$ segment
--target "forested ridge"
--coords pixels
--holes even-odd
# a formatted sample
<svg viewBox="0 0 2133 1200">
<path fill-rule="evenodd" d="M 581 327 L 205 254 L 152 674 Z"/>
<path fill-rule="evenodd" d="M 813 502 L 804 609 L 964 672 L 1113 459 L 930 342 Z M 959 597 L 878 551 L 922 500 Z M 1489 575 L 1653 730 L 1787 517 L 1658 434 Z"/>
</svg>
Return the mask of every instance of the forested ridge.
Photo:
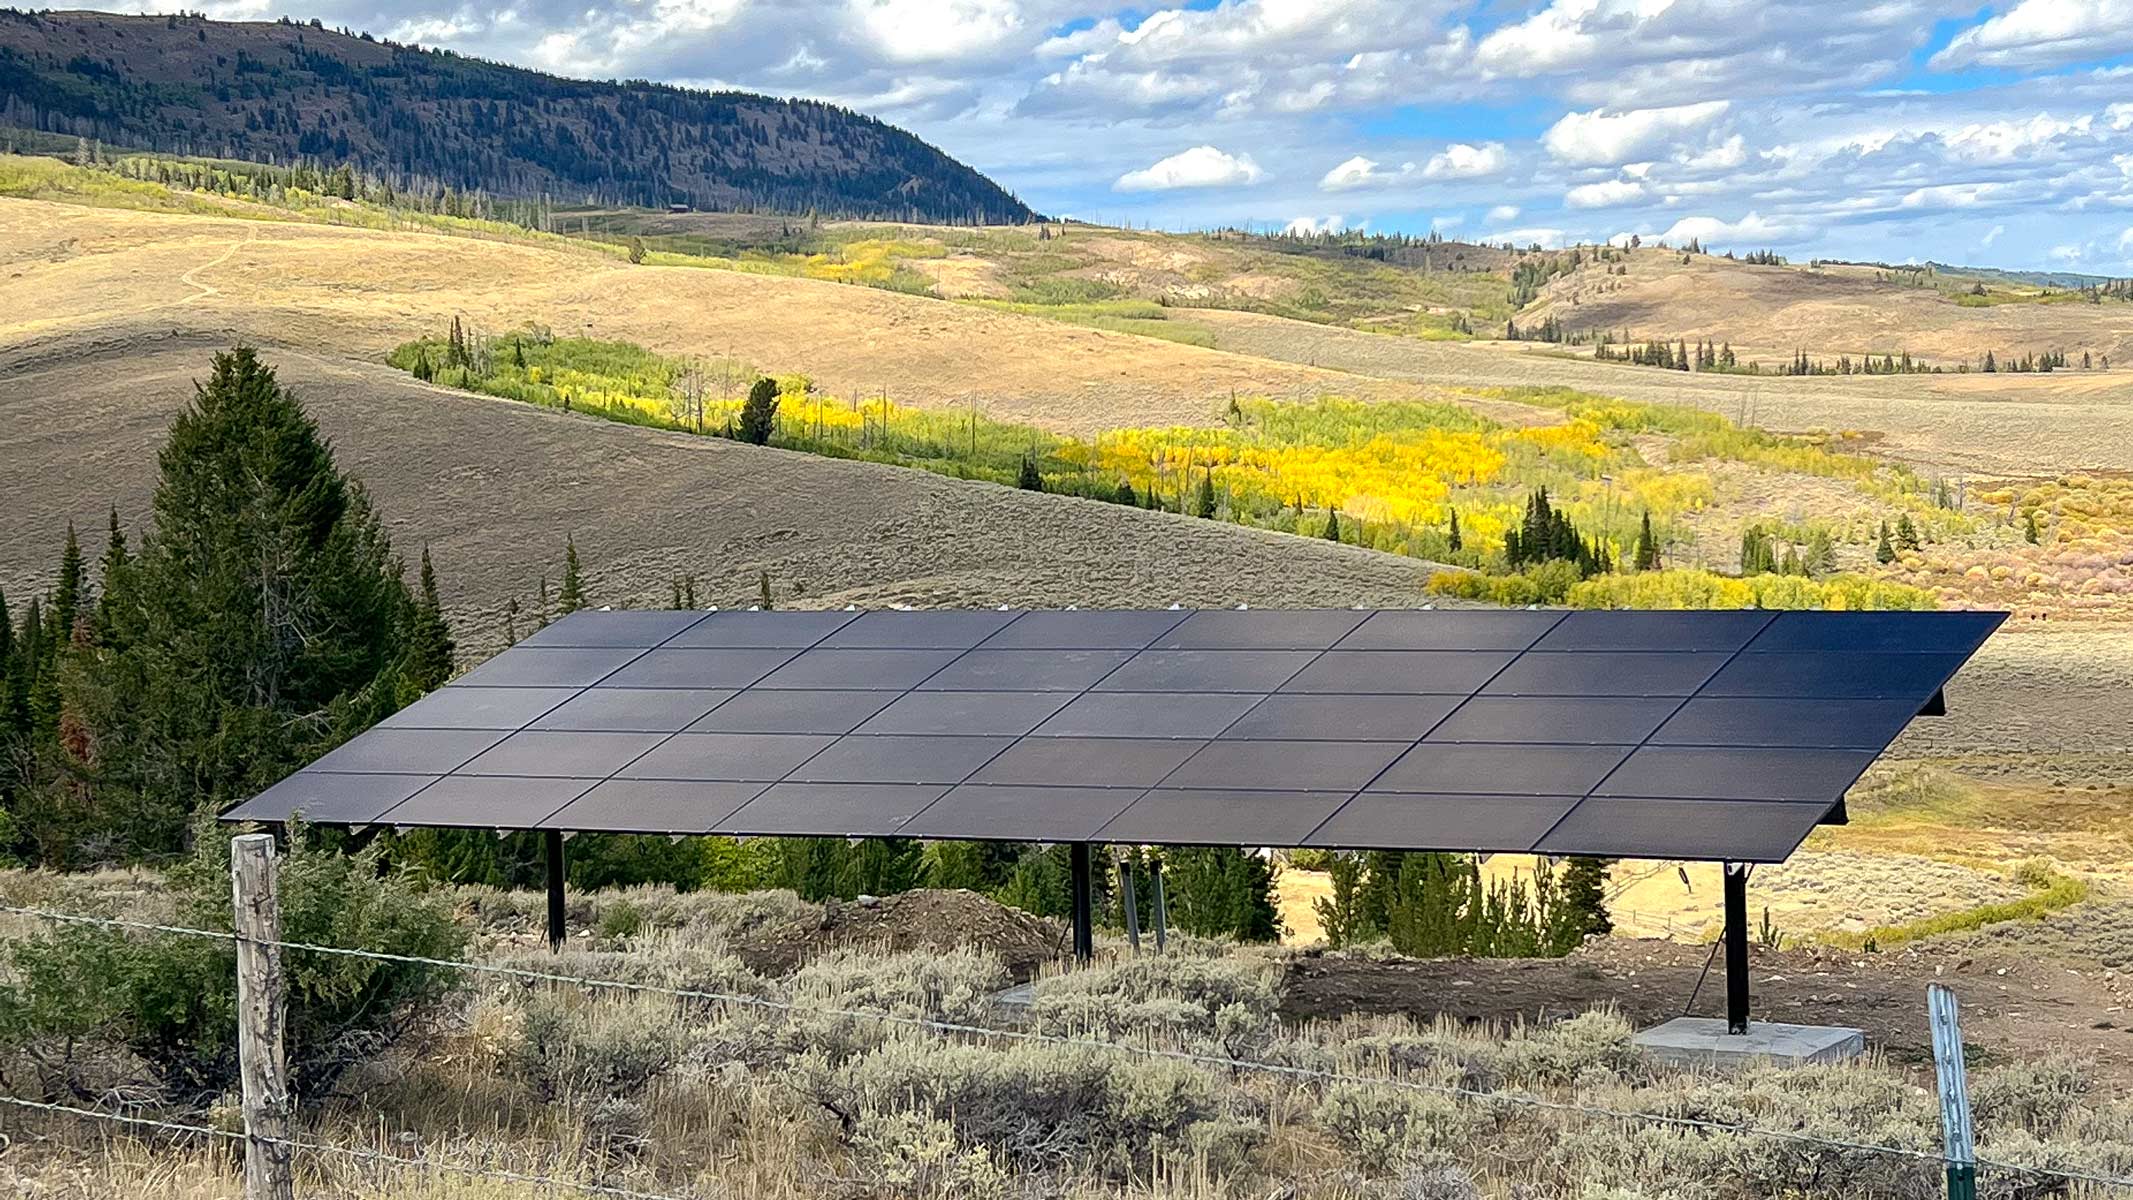
<svg viewBox="0 0 2133 1200">
<path fill-rule="evenodd" d="M 961 223 L 1019 221 L 1034 214 L 998 184 L 904 130 L 827 103 L 631 82 L 581 81 L 304 24 L 216 22 L 193 16 L 130 17 L 88 12 L 42 13 L 0 9 L 0 124 L 162 152 L 285 163 L 303 159 L 353 166 L 409 185 L 602 203 L 754 210 Z"/>
</svg>

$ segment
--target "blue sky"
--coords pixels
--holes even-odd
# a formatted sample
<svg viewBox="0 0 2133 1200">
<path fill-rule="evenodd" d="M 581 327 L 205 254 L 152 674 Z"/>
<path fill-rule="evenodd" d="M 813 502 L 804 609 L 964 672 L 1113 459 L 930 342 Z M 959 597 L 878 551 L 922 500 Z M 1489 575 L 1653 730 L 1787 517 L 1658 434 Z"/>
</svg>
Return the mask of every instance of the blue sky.
<svg viewBox="0 0 2133 1200">
<path fill-rule="evenodd" d="M 1920 259 L 2133 274 L 2133 0 L 1527 0 L 1193 0 L 1179 7 L 1131 7 L 1077 0 L 330 0 L 285 11 L 280 0 L 210 0 L 210 16 L 259 19 L 286 14 L 576 76 L 646 78 L 832 99 L 913 129 L 1050 213 L 1154 226 L 1358 227 L 1551 244 L 1638 234 L 1737 249 L 1893 261 Z"/>
</svg>

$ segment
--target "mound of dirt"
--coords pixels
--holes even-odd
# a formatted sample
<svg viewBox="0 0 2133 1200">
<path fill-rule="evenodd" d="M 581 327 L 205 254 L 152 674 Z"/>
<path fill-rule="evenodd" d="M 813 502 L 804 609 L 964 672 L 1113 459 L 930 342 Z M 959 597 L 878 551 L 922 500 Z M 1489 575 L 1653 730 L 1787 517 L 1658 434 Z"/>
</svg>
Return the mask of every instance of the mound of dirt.
<svg viewBox="0 0 2133 1200">
<path fill-rule="evenodd" d="M 1982 939 L 1945 939 L 1872 955 L 1812 945 L 1780 950 L 1750 947 L 1752 1019 L 1856 1027 L 1892 1062 L 1918 1068 L 1932 1061 L 1925 998 L 1928 983 L 1946 983 L 1961 998 L 1965 1038 L 1987 1064 L 2024 1060 L 2049 1051 L 2069 1052 L 2111 1081 L 2133 1080 L 2133 1023 L 2124 1016 L 2133 981 L 2077 952 L 2073 956 L 2041 955 L 2032 947 L 1998 947 Z M 1335 1019 L 1352 1014 L 1396 1013 L 1497 1027 L 1554 1020 L 1593 1008 L 1614 1008 L 1641 1029 L 1690 1011 L 1706 1017 L 1724 1014 L 1725 965 L 1712 948 L 1651 939 L 1601 938 L 1560 959 L 1411 959 L 1309 951 L 1290 960 L 1280 1011 L 1289 1019 Z"/>
<path fill-rule="evenodd" d="M 941 950 L 968 946 L 1000 955 L 1017 983 L 1031 978 L 1039 966 L 1063 953 L 1068 942 L 1063 924 L 1002 905 L 973 891 L 959 889 L 915 891 L 856 902 L 828 901 L 817 920 L 760 926 L 734 936 L 733 949 L 751 970 L 764 975 L 787 975 L 813 958 L 832 949 L 848 947 L 890 951 Z"/>
</svg>

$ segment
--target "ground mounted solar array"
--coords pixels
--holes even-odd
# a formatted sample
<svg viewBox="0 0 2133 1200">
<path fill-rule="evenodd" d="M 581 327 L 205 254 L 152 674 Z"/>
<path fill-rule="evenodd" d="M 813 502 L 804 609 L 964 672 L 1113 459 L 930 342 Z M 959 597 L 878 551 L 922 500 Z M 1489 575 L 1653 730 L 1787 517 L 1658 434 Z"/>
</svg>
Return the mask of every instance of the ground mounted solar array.
<svg viewBox="0 0 2133 1200">
<path fill-rule="evenodd" d="M 1363 610 L 579 612 L 558 621 L 225 815 L 225 819 L 344 824 L 687 834 L 806 835 L 1496 851 L 1762 861 L 1784 859 L 1817 823 L 1842 818 L 1842 795 L 2005 617 L 1997 613 L 1626 612 Z"/>
</svg>

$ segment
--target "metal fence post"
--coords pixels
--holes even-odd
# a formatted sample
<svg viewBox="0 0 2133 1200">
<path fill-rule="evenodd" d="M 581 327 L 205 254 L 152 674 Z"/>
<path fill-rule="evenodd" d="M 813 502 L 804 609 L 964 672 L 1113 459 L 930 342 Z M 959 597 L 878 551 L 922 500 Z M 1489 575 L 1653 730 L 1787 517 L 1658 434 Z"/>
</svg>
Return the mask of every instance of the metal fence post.
<svg viewBox="0 0 2133 1200">
<path fill-rule="evenodd" d="M 1122 920 L 1132 952 L 1136 956 L 1141 952 L 1141 942 L 1134 869 L 1131 857 L 1122 855 L 1118 861 L 1120 885 L 1119 894 Z"/>
<path fill-rule="evenodd" d="M 1151 856 L 1149 863 L 1152 891 L 1153 914 L 1156 949 L 1159 953 L 1167 949 L 1168 921 L 1166 889 L 1160 857 Z"/>
<path fill-rule="evenodd" d="M 1944 1132 L 1947 1191 L 1950 1200 L 1976 1200 L 1976 1164 L 1973 1128 L 1956 994 L 1941 984 L 1928 985 L 1929 1019 Z"/>
<path fill-rule="evenodd" d="M 278 905 L 276 852 L 272 834 L 248 834 L 232 838 L 233 927 L 236 934 L 238 1039 L 245 1146 L 244 1200 L 293 1200 L 292 1106 L 288 1087 L 285 1050 L 286 983 L 280 953 L 281 928 Z"/>
</svg>

